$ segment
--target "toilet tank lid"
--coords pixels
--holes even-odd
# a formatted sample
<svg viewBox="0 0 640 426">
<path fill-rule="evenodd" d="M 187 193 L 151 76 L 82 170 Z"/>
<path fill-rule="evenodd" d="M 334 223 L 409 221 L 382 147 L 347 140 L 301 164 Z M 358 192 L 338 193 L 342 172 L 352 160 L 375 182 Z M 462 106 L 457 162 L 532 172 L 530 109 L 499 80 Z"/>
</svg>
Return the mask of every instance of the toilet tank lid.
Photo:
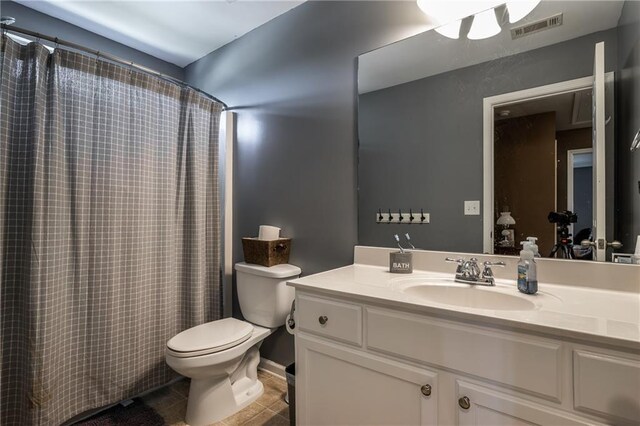
<svg viewBox="0 0 640 426">
<path fill-rule="evenodd" d="M 267 267 L 255 264 L 248 264 L 244 262 L 235 263 L 235 270 L 250 274 L 272 278 L 287 278 L 296 277 L 301 274 L 301 269 L 295 265 L 287 264 L 281 264 L 270 267 Z"/>
</svg>

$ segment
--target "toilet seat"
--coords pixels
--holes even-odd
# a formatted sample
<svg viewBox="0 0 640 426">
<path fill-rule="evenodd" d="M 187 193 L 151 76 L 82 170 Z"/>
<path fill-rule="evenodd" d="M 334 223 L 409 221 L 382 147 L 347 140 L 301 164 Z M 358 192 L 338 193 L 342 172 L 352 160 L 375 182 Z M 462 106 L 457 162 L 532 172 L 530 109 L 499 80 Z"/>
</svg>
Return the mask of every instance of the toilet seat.
<svg viewBox="0 0 640 426">
<path fill-rule="evenodd" d="M 184 358 L 205 355 L 225 350 L 238 345 L 249 339 L 251 337 L 254 327 L 250 323 L 233 318 L 227 318 L 195 326 L 180 333 L 167 342 L 167 351 L 176 357 Z"/>
</svg>

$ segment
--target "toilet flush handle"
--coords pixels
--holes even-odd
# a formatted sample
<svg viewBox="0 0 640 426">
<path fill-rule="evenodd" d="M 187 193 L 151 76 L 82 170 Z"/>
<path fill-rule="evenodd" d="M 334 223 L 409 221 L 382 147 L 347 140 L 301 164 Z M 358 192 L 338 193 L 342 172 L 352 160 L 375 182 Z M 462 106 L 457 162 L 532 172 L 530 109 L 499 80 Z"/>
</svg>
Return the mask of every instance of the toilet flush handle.
<svg viewBox="0 0 640 426">
<path fill-rule="evenodd" d="M 290 313 L 287 318 L 287 324 L 291 330 L 295 329 L 295 300 L 293 300 L 291 306 Z"/>
</svg>

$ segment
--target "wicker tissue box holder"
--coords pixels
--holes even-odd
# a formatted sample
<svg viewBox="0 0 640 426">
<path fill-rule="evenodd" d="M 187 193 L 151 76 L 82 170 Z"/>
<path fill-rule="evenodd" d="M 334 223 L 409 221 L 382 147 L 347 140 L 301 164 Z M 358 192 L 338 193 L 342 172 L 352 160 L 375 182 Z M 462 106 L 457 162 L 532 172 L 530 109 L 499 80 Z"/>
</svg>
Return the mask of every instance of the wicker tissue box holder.
<svg viewBox="0 0 640 426">
<path fill-rule="evenodd" d="M 251 238 L 243 237 L 242 240 L 245 262 L 270 267 L 275 265 L 288 263 L 289 259 L 291 244 L 291 238 L 282 238 L 275 240 L 260 240 L 256 238 Z"/>
</svg>

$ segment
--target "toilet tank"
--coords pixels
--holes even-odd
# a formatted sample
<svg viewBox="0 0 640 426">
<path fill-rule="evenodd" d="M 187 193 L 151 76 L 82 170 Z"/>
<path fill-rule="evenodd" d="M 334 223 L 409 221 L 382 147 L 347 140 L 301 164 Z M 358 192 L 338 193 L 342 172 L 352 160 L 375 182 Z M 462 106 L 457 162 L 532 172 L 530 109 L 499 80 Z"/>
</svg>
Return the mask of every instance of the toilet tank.
<svg viewBox="0 0 640 426">
<path fill-rule="evenodd" d="M 236 281 L 239 302 L 242 314 L 246 320 L 254 324 L 269 328 L 274 328 L 284 325 L 286 317 L 290 310 L 294 297 L 294 288 L 286 285 L 286 281 L 298 278 L 301 272 L 299 267 L 288 264 L 282 264 L 269 267 L 241 262 L 236 264 L 235 268 L 237 272 Z"/>
</svg>

